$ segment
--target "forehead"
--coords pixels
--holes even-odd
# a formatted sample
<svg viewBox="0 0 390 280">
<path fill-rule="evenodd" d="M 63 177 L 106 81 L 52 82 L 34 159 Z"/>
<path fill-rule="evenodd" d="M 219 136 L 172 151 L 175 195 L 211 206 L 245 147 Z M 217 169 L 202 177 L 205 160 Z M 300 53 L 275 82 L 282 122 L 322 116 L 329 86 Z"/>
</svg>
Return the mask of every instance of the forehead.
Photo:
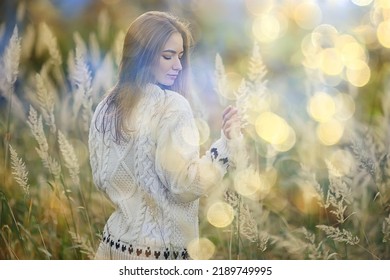
<svg viewBox="0 0 390 280">
<path fill-rule="evenodd" d="M 163 48 L 163 50 L 174 50 L 178 52 L 184 51 L 183 50 L 183 39 L 180 33 L 176 32 L 169 37 Z"/>
</svg>

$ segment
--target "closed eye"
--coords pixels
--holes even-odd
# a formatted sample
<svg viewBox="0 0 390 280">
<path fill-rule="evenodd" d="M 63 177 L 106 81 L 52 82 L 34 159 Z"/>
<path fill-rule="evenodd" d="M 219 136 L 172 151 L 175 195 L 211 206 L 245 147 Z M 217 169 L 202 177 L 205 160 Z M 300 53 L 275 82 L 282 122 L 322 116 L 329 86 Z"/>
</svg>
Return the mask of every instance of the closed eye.
<svg viewBox="0 0 390 280">
<path fill-rule="evenodd" d="M 181 59 L 182 58 L 184 53 L 183 51 L 179 53 L 178 53 L 174 50 L 167 49 L 169 50 L 164 50 L 162 56 L 164 59 L 168 60 L 172 59 L 173 56 L 177 54 L 179 59 Z"/>
</svg>

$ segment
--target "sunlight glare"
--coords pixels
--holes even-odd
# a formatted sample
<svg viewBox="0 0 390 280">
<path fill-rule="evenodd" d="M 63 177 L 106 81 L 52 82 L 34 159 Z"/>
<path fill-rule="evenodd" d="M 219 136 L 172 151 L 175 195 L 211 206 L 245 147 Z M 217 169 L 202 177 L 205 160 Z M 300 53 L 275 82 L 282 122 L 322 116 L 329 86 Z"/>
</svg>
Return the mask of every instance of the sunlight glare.
<svg viewBox="0 0 390 280">
<path fill-rule="evenodd" d="M 210 224 L 218 228 L 222 228 L 227 226 L 231 224 L 234 218 L 234 211 L 231 205 L 227 203 L 220 201 L 219 201 L 210 206 L 207 212 L 207 219 Z"/>
</svg>

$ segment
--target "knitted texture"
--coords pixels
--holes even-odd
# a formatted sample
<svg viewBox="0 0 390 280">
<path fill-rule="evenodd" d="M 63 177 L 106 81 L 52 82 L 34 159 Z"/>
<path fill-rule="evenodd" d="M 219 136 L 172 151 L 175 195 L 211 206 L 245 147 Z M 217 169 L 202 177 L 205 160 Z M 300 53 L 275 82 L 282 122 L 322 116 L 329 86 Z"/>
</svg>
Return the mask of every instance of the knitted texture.
<svg viewBox="0 0 390 280">
<path fill-rule="evenodd" d="M 115 204 L 116 209 L 105 225 L 103 238 L 95 258 L 154 258 L 154 256 L 183 259 L 189 242 L 198 237 L 198 214 L 199 198 L 210 190 L 225 174 L 229 163 L 227 139 L 223 136 L 214 143 L 206 154 L 200 157 L 199 152 L 199 133 L 189 104 L 185 98 L 175 92 L 161 89 L 155 85 L 149 84 L 145 89 L 141 98 L 134 109 L 134 119 L 131 120 L 132 132 L 125 135 L 126 141 L 114 142 L 112 131 L 106 131 L 104 138 L 100 129 L 102 115 L 97 112 L 104 112 L 106 104 L 105 99 L 99 103 L 92 120 L 89 137 L 90 161 L 94 183 Z M 138 251 L 128 250 L 137 247 Z"/>
</svg>

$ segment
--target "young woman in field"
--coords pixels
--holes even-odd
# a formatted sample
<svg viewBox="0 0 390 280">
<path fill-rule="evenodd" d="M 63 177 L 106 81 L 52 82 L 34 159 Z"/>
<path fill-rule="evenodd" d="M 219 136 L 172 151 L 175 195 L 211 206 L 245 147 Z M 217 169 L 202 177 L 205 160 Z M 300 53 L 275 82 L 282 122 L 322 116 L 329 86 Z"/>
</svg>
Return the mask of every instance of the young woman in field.
<svg viewBox="0 0 390 280">
<path fill-rule="evenodd" d="M 153 11 L 143 14 L 132 22 L 125 37 L 117 84 L 97 106 L 91 125 L 89 138 L 90 158 L 94 182 L 116 206 L 116 210 L 109 218 L 104 228 L 102 240 L 96 253 L 96 259 L 190 259 L 187 248 L 190 241 L 198 238 L 198 210 L 199 198 L 211 190 L 226 172 L 231 160 L 229 153 L 229 141 L 234 135 L 239 134 L 240 120 L 235 107 L 228 107 L 223 111 L 221 138 L 212 144 L 208 152 L 200 158 L 199 151 L 199 135 L 190 106 L 185 97 L 190 91 L 189 76 L 190 64 L 189 53 L 192 41 L 188 26 L 176 18 L 166 13 Z"/>
</svg>

